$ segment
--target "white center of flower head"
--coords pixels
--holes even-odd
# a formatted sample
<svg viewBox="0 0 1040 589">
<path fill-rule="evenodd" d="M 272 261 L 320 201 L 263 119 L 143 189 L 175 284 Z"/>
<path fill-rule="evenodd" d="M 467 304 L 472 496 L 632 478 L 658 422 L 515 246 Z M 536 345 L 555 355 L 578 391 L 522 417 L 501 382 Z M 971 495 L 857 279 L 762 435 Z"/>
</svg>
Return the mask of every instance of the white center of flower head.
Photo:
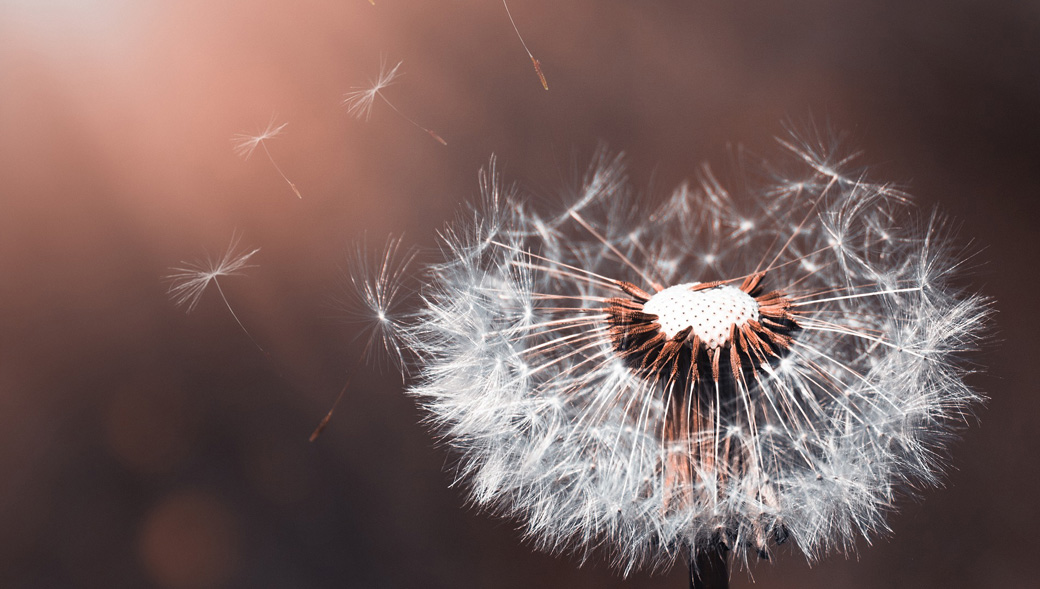
<svg viewBox="0 0 1040 589">
<path fill-rule="evenodd" d="M 728 345 L 733 326 L 740 328 L 750 320 L 759 320 L 759 306 L 756 300 L 738 288 L 726 285 L 700 290 L 691 290 L 700 283 L 686 283 L 667 288 L 653 295 L 644 305 L 644 313 L 657 315 L 661 332 L 669 339 L 687 327 L 692 327 L 693 332 L 707 348 L 712 349 Z"/>
</svg>

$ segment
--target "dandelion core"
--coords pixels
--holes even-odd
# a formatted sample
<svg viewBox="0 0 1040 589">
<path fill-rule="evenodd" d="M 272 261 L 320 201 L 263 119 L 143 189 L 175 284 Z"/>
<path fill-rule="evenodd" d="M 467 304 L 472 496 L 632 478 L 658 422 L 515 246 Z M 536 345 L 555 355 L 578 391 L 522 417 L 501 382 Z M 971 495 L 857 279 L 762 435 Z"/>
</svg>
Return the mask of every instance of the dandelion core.
<svg viewBox="0 0 1040 589">
<path fill-rule="evenodd" d="M 644 312 L 658 316 L 661 332 L 670 339 L 683 329 L 690 327 L 706 346 L 712 349 L 728 345 L 731 327 L 742 328 L 749 320 L 759 320 L 758 305 L 753 298 L 737 288 L 726 285 L 704 290 L 693 290 L 700 283 L 687 283 L 669 287 L 653 295 L 644 306 Z"/>
<path fill-rule="evenodd" d="M 734 381 L 742 381 L 745 369 L 757 378 L 757 368 L 770 357 L 779 358 L 781 352 L 789 348 L 791 341 L 790 332 L 798 328 L 790 301 L 782 291 L 760 292 L 765 273 L 761 272 L 746 277 L 739 288 L 722 282 L 686 283 L 666 288 L 655 287 L 656 293 L 652 295 L 632 284 L 621 282 L 615 286 L 633 298 L 611 298 L 605 309 L 615 351 L 632 366 L 652 379 L 663 378 L 665 382 L 688 380 L 691 385 L 701 379 L 702 366 L 718 384 L 724 366 L 728 365 Z"/>
</svg>

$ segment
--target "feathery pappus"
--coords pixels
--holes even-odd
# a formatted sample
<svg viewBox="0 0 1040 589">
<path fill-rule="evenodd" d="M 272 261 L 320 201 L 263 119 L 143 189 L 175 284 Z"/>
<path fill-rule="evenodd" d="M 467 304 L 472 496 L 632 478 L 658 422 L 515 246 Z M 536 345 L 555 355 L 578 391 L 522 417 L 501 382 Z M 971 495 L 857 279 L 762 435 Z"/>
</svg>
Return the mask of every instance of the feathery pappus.
<svg viewBox="0 0 1040 589">
<path fill-rule="evenodd" d="M 397 318 L 391 338 L 411 359 L 411 393 L 421 402 L 436 433 L 458 453 L 458 473 L 479 508 L 515 519 L 538 548 L 587 556 L 602 549 L 622 573 L 688 560 L 695 578 L 712 562 L 744 562 L 790 541 L 811 560 L 886 530 L 885 518 L 899 494 L 939 483 L 946 441 L 981 399 L 964 381 L 963 354 L 975 348 L 990 313 L 986 298 L 955 289 L 950 280 L 964 261 L 951 244 L 952 232 L 941 216 L 919 217 L 905 192 L 869 180 L 833 151 L 809 142 L 790 140 L 781 165 L 769 168 L 761 186 L 731 194 L 705 166 L 696 185 L 684 184 L 652 209 L 629 188 L 621 158 L 600 153 L 570 199 L 557 212 L 538 211 L 519 190 L 502 186 L 493 163 L 481 176 L 481 200 L 442 233 L 442 259 L 427 267 L 419 305 L 407 318 Z"/>
<path fill-rule="evenodd" d="M 173 272 L 164 278 L 169 282 L 168 294 L 176 306 L 186 306 L 188 314 L 194 310 L 205 291 L 212 282 L 219 295 L 235 321 L 245 334 L 261 352 L 267 354 L 246 328 L 232 307 L 219 282 L 218 278 L 240 275 L 253 266 L 247 262 L 259 251 L 260 247 L 247 251 L 239 249 L 240 236 L 233 235 L 227 248 L 220 258 L 209 256 L 204 261 L 182 262 L 180 266 L 169 268 Z"/>
</svg>

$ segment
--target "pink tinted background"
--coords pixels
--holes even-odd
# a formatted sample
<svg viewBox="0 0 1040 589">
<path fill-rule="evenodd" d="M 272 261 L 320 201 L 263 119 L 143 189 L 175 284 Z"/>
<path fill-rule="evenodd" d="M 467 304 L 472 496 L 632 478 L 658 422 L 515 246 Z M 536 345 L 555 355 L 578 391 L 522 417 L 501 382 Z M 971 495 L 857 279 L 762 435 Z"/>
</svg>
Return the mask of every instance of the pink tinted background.
<svg viewBox="0 0 1040 589">
<path fill-rule="evenodd" d="M 516 23 L 544 68 L 551 90 L 543 91 L 500 3 L 494 1 L 314 0 L 305 2 L 4 0 L 0 6 L 0 585 L 6 587 L 90 586 L 239 587 L 683 587 L 684 570 L 620 579 L 599 559 L 586 564 L 533 552 L 509 523 L 472 512 L 444 467 L 450 460 L 418 423 L 421 416 L 395 376 L 363 368 L 320 443 L 305 440 L 334 397 L 362 346 L 334 303 L 351 243 L 366 235 L 376 245 L 389 233 L 404 234 L 408 244 L 432 248 L 436 233 L 477 190 L 476 171 L 496 153 L 505 177 L 549 199 L 571 184 L 599 143 L 626 152 L 636 188 L 667 191 L 707 160 L 724 170 L 736 144 L 770 154 L 786 119 L 845 132 L 879 179 L 904 183 L 926 209 L 936 205 L 963 223 L 962 237 L 979 251 L 970 283 L 997 299 L 997 339 L 979 359 L 989 370 L 972 378 L 992 399 L 956 447 L 946 489 L 928 491 L 889 520 L 894 533 L 848 559 L 835 555 L 811 567 L 790 550 L 751 569 L 761 587 L 1024 587 L 1036 583 L 1038 456 L 1036 267 L 1040 140 L 1040 9 L 1035 3 L 921 2 L 706 2 L 593 0 L 513 2 Z M 256 351 L 212 291 L 189 316 L 169 302 L 161 277 L 181 261 L 221 252 L 236 231 L 245 247 L 261 249 L 249 274 L 222 282 L 236 312 L 268 354 Z M 406 74 L 385 92 L 398 108 L 447 139 L 445 148 L 377 103 L 369 122 L 353 120 L 339 103 L 343 93 L 376 75 L 382 55 Z M 258 131 L 272 118 L 289 125 L 268 147 L 304 196 L 297 200 L 261 152 L 246 161 L 232 153 L 231 135 Z M 750 576 L 738 571 L 733 586 L 750 586 Z"/>
</svg>

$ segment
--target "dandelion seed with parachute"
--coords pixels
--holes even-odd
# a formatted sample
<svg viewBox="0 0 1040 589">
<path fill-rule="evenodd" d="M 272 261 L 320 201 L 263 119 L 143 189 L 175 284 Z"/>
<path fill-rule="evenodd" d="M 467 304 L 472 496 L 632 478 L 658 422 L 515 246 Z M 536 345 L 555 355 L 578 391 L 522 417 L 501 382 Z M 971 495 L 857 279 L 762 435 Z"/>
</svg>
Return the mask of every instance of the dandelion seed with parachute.
<svg viewBox="0 0 1040 589">
<path fill-rule="evenodd" d="M 362 363 L 387 364 L 403 370 L 405 364 L 403 348 L 402 329 L 411 317 L 406 306 L 414 290 L 405 285 L 411 276 L 417 251 L 401 247 L 402 239 L 391 237 L 378 255 L 371 253 L 363 242 L 355 248 L 346 273 L 346 297 L 337 301 L 337 306 L 346 311 L 348 321 L 362 326 L 358 336 L 366 340 L 363 350 L 347 373 L 352 374 Z M 335 411 L 350 386 L 349 376 L 329 410 L 309 437 L 310 442 L 315 441 L 327 427 Z"/>
<path fill-rule="evenodd" d="M 544 89 L 549 90 L 547 81 L 542 71 L 540 61 L 536 59 L 528 48 L 512 16 L 506 0 L 503 0 L 503 4 L 508 17 L 513 28 L 525 51 L 529 57 L 533 65 L 535 71 Z"/>
<path fill-rule="evenodd" d="M 363 326 L 359 335 L 365 339 L 365 345 L 360 356 L 362 360 L 377 364 L 385 363 L 398 368 L 404 367 L 402 329 L 411 317 L 406 306 L 414 293 L 414 287 L 408 286 L 417 254 L 416 250 L 402 246 L 402 237 L 390 237 L 379 251 L 370 251 L 364 242 L 355 247 L 349 269 L 345 274 L 349 281 L 342 307 L 348 313 L 347 320 Z"/>
<path fill-rule="evenodd" d="M 653 208 L 628 188 L 620 158 L 598 156 L 580 187 L 558 211 L 537 210 L 517 190 L 504 190 L 492 166 L 481 178 L 481 201 L 442 234 L 444 259 L 428 267 L 420 306 L 401 332 L 417 374 L 408 390 L 423 404 L 438 435 L 458 452 L 458 477 L 468 485 L 474 503 L 487 511 L 513 517 L 539 548 L 587 557 L 601 549 L 622 573 L 688 562 L 693 586 L 726 586 L 728 566 L 768 557 L 778 544 L 792 543 L 812 561 L 831 551 L 852 551 L 855 540 L 888 531 L 885 520 L 900 496 L 940 482 L 945 445 L 981 397 L 965 383 L 964 355 L 975 348 L 989 316 L 987 299 L 955 288 L 951 279 L 964 262 L 941 215 L 919 218 L 905 193 L 869 179 L 825 142 L 790 140 L 783 161 L 766 169 L 762 187 L 743 178 L 735 195 L 705 166 L 698 186 L 684 185 Z"/>
<path fill-rule="evenodd" d="M 261 147 L 276 170 L 298 198 L 302 199 L 302 195 L 294 183 L 290 181 L 275 161 L 266 145 L 266 141 L 275 137 L 287 126 L 288 122 L 275 126 L 273 117 L 264 130 L 255 135 L 237 134 L 232 138 L 234 151 L 240 156 L 247 160 L 257 148 Z"/>
<path fill-rule="evenodd" d="M 234 235 L 228 247 L 220 258 L 207 257 L 204 261 L 181 262 L 182 266 L 169 268 L 173 272 L 164 278 L 170 283 L 168 293 L 176 306 L 186 306 L 188 314 L 196 307 L 203 294 L 211 283 L 215 286 L 222 300 L 236 322 L 254 345 L 262 352 L 265 352 L 246 328 L 231 306 L 217 278 L 240 275 L 247 269 L 256 266 L 247 264 L 248 260 L 261 249 L 257 248 L 250 251 L 238 251 L 239 238 Z"/>
<path fill-rule="evenodd" d="M 353 90 L 345 94 L 342 104 L 348 107 L 348 113 L 360 120 L 369 120 L 374 103 L 377 97 L 388 105 L 397 115 L 415 127 L 423 131 L 446 147 L 448 143 L 439 135 L 430 129 L 421 125 L 403 113 L 384 96 L 382 90 L 391 85 L 400 74 L 398 71 L 403 62 L 399 61 L 396 65 L 388 69 L 385 62 L 381 62 L 379 76 L 366 87 L 357 87 Z"/>
</svg>

